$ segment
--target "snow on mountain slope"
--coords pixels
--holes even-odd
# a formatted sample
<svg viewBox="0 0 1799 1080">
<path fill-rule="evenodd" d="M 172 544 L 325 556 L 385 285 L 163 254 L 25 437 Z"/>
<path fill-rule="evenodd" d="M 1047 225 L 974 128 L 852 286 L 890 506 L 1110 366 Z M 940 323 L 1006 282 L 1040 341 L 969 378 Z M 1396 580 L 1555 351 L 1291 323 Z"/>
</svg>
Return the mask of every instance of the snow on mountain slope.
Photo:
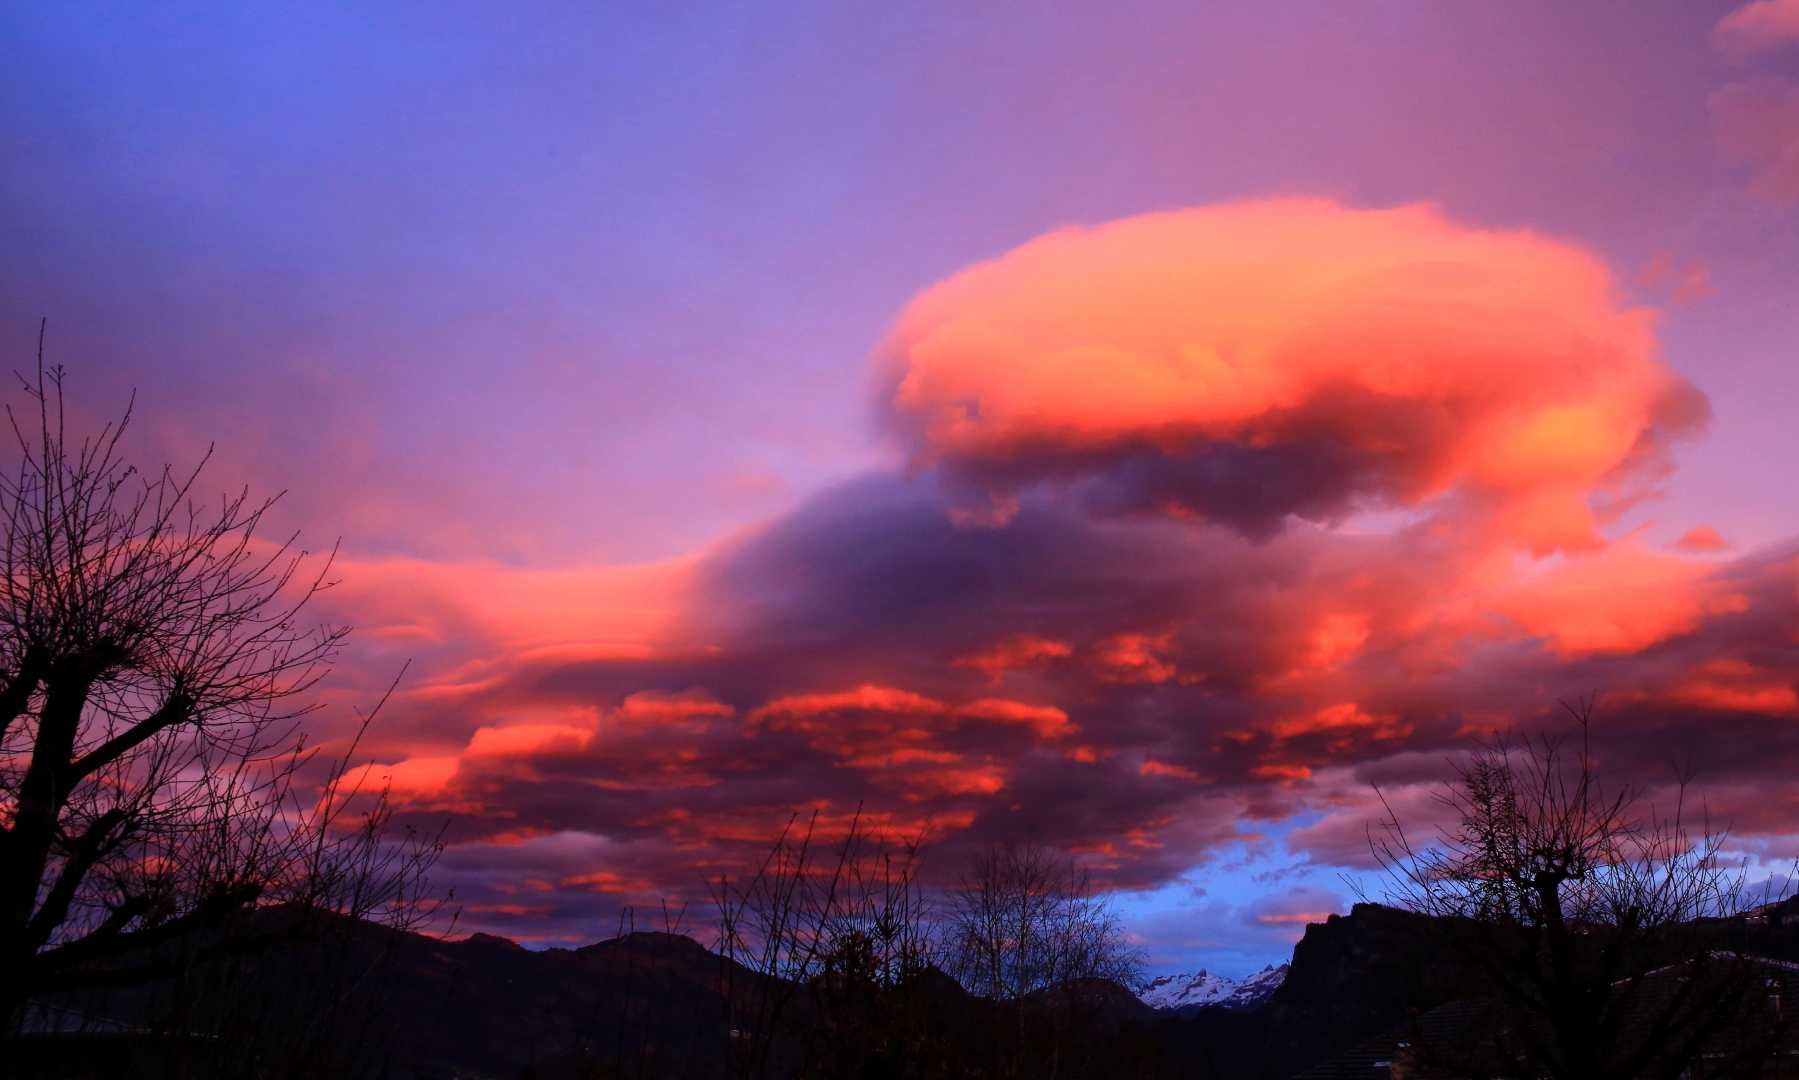
<svg viewBox="0 0 1799 1080">
<path fill-rule="evenodd" d="M 1269 965 L 1260 972 L 1252 974 L 1239 983 L 1229 999 L 1223 1003 L 1227 1008 L 1245 1010 L 1257 1007 L 1267 1001 L 1283 982 L 1289 970 L 1288 963 L 1277 966 Z"/>
<path fill-rule="evenodd" d="M 1138 989 L 1137 997 L 1145 1003 L 1157 1009 L 1176 1009 L 1186 1005 L 1203 1005 L 1220 1003 L 1237 989 L 1237 981 L 1224 976 L 1211 974 L 1203 969 L 1196 974 L 1168 975 L 1155 978 Z"/>
<path fill-rule="evenodd" d="M 1204 1006 L 1217 1004 L 1231 1010 L 1247 1010 L 1261 1005 L 1279 986 L 1287 974 L 1288 964 L 1272 965 L 1239 981 L 1203 970 L 1197 973 L 1157 977 L 1139 988 L 1136 994 L 1141 1001 L 1157 1009 L 1190 1012 Z"/>
</svg>

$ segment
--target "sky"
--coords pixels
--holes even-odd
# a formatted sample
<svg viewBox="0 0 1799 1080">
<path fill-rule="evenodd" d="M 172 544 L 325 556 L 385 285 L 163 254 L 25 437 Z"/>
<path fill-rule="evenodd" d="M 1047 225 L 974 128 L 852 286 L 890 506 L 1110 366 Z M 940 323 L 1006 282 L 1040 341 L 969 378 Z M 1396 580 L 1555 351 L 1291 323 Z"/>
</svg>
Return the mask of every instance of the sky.
<svg viewBox="0 0 1799 1080">
<path fill-rule="evenodd" d="M 703 900 L 706 877 L 742 866 L 795 812 L 931 836 L 930 858 L 947 869 L 989 840 L 1030 836 L 1069 851 L 1117 896 L 1152 969 L 1243 973 L 1282 959 L 1306 923 L 1374 889 L 1365 834 L 1380 790 L 1422 829 L 1455 758 L 1492 731 L 1565 730 L 1560 702 L 1599 693 L 1593 744 L 1607 774 L 1665 801 L 1679 762 L 1755 869 L 1799 856 L 1791 777 L 1799 760 L 1799 502 L 1792 495 L 1799 399 L 1799 0 L 1332 0 L 884 3 L 3 3 L 0 350 L 30 367 L 41 319 L 79 417 L 98 425 L 135 400 L 132 449 L 146 463 L 208 461 L 207 484 L 282 493 L 268 531 L 340 552 L 317 617 L 356 627 L 314 720 L 328 744 L 405 669 L 362 754 L 415 823 L 449 823 L 439 880 L 455 886 L 463 925 L 543 945 L 608 937 L 622 906 Z"/>
</svg>

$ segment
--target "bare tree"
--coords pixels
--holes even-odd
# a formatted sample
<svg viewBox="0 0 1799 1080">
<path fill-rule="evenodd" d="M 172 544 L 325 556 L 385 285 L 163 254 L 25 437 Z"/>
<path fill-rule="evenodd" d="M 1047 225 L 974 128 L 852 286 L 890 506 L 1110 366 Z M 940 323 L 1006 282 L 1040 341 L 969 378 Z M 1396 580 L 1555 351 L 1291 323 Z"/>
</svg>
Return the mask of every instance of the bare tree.
<svg viewBox="0 0 1799 1080">
<path fill-rule="evenodd" d="M 1481 1039 L 1432 1042 L 1424 1028 L 1416 1031 L 1411 1054 L 1424 1066 L 1457 1076 L 1528 1076 L 1592 1080 L 1753 1075 L 1780 1034 L 1767 1023 L 1763 978 L 1748 959 L 1714 949 L 1707 922 L 1741 912 L 1743 878 L 1720 859 L 1725 834 L 1686 817 L 1688 776 L 1677 776 L 1673 805 L 1665 812 L 1644 804 L 1636 788 L 1604 786 L 1587 742 L 1592 702 L 1570 709 L 1578 723 L 1579 745 L 1547 735 L 1514 743 L 1503 739 L 1480 748 L 1439 796 L 1457 820 L 1432 843 L 1415 846 L 1389 807 L 1382 835 L 1370 835 L 1374 853 L 1391 878 L 1390 904 L 1438 917 L 1447 941 L 1490 994 Z M 1722 1039 L 1733 1048 L 1729 1054 L 1706 1053 Z"/>
<path fill-rule="evenodd" d="M 1139 981 L 1141 958 L 1127 946 L 1117 913 L 1093 885 L 1089 873 L 1043 843 L 1008 841 L 988 845 L 951 895 L 947 950 L 952 962 L 951 973 L 973 993 L 1000 1000 L 1014 999 L 1073 979 L 1105 978 L 1130 987 Z"/>
<path fill-rule="evenodd" d="M 1139 960 L 1126 946 L 1116 914 L 1073 861 L 1041 844 L 992 844 L 954 890 L 937 895 L 922 886 L 919 838 L 894 842 L 854 822 L 839 840 L 819 841 L 816 814 L 804 829 L 790 823 L 755 874 L 713 887 L 721 922 L 718 951 L 763 978 L 727 984 L 736 1073 L 749 1077 L 1008 1077 L 1152 1076 L 1155 1064 L 1136 1034 L 1120 1030 L 1117 998 L 1136 982 Z"/>
<path fill-rule="evenodd" d="M 271 934 L 270 924 L 320 912 L 406 923 L 418 914 L 423 870 L 437 854 L 435 842 L 389 843 L 385 795 L 355 801 L 343 785 L 349 756 L 328 764 L 312 759 L 297 726 L 303 692 L 313 686 L 347 631 L 301 623 L 305 603 L 325 587 L 330 557 L 302 576 L 305 553 L 255 535 L 273 500 L 253 501 L 247 492 L 204 504 L 194 497 L 199 470 L 140 473 L 125 462 L 121 441 L 131 414 L 83 439 L 67 429 L 61 369 L 42 366 L 23 386 L 33 406 L 10 418 L 19 453 L 17 468 L 0 476 L 0 896 L 0 1029 L 34 994 L 162 979 L 195 959 L 196 942 L 216 952 Z M 323 773 L 323 790 L 299 781 Z"/>
<path fill-rule="evenodd" d="M 944 944 L 950 971 L 970 991 L 993 1003 L 993 1026 L 974 1057 L 979 1074 L 997 1078 L 1124 1077 L 1157 1074 L 1156 1062 L 1142 1060 L 1141 1047 L 1115 1030 L 1117 999 L 1140 981 L 1141 956 L 1128 947 L 1116 910 L 1094 886 L 1088 873 L 1068 856 L 1040 842 L 1003 841 L 986 845 L 950 893 Z"/>
<path fill-rule="evenodd" d="M 932 907 L 918 877 L 923 836 L 895 840 L 863 826 L 859 812 L 836 842 L 820 842 L 816 812 L 802 831 L 790 822 L 755 873 L 736 882 L 723 877 L 712 887 L 719 916 L 718 953 L 766 978 L 752 985 L 724 986 L 732 1018 L 734 1071 L 747 1077 L 798 1073 L 805 1076 L 920 1075 L 925 1060 L 944 1048 L 934 1042 L 931 1019 L 939 956 Z"/>
</svg>

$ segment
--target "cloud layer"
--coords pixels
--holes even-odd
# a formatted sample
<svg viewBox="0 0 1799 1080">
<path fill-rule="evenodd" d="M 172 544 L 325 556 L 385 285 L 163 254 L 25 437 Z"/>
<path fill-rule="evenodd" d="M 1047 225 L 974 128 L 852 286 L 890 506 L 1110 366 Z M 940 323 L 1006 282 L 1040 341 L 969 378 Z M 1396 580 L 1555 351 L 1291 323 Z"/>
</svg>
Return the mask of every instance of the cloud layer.
<svg viewBox="0 0 1799 1080">
<path fill-rule="evenodd" d="M 1425 206 L 1368 212 L 1314 200 L 1273 200 L 1154 215 L 1052 234 L 926 290 L 902 314 L 876 362 L 884 418 L 911 455 L 911 477 L 875 473 L 824 491 L 794 512 L 683 563 L 558 575 L 488 567 L 462 580 L 406 563 L 339 602 L 376 616 L 377 640 L 443 641 L 419 683 L 401 693 L 378 767 L 421 821 L 449 815 L 456 844 L 445 865 L 479 920 L 525 937 L 572 933 L 621 903 L 704 896 L 703 878 L 738 867 L 797 811 L 838 829 L 854 816 L 902 833 L 930 830 L 944 866 L 984 839 L 1031 834 L 1067 847 L 1112 885 L 1167 881 L 1247 832 L 1307 809 L 1324 815 L 1287 842 L 1323 861 L 1362 861 L 1370 782 L 1417 792 L 1474 733 L 1554 721 L 1557 700 L 1605 690 L 1599 739 L 1608 763 L 1653 785 L 1676 747 L 1716 774 L 1715 806 L 1752 836 L 1786 829 L 1775 787 L 1794 764 L 1795 552 L 1758 552 L 1727 563 L 1661 553 L 1600 531 L 1618 507 L 1654 491 L 1668 440 L 1704 422 L 1704 397 L 1657 361 L 1650 314 L 1622 304 L 1607 269 L 1583 250 L 1535 234 L 1462 228 Z M 1696 528 L 1682 550 L 1710 554 L 1724 541 Z"/>
</svg>

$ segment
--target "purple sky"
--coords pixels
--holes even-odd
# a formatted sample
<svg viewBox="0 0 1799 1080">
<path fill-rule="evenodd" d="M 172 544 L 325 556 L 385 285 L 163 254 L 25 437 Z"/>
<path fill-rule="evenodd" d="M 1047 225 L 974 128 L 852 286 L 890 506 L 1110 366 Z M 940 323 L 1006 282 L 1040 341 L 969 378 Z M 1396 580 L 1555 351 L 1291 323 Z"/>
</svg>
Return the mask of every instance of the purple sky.
<svg viewBox="0 0 1799 1080">
<path fill-rule="evenodd" d="M 1675 444 L 1666 494 L 1605 527 L 1657 550 L 1698 525 L 1713 526 L 1745 561 L 1799 536 L 1793 416 L 1799 412 L 1799 4 L 1763 0 L 1754 19 L 1714 38 L 1734 0 L 991 3 L 87 3 L 8 3 L 4 12 L 0 345 L 24 368 L 47 316 L 50 359 L 67 365 L 78 402 L 105 418 L 136 388 L 143 456 L 183 462 L 216 440 L 214 483 L 289 490 L 281 521 L 319 544 L 340 535 L 353 574 L 344 618 L 379 630 L 383 567 L 408 566 L 405 588 L 511 614 L 479 630 L 448 620 L 428 639 L 369 636 L 347 657 L 347 686 L 371 686 L 408 655 L 423 686 L 465 685 L 451 675 L 484 656 L 502 669 L 541 611 L 545 638 L 585 639 L 552 574 L 539 600 L 521 599 L 520 574 L 565 572 L 592 583 L 597 607 L 643 608 L 599 567 L 696 558 L 740 609 L 682 600 L 681 625 L 746 627 L 786 557 L 768 547 L 849 505 L 896 505 L 892 494 L 831 495 L 843 481 L 886 485 L 909 445 L 883 430 L 868 358 L 919 290 L 1055 229 L 1231 200 L 1299 194 L 1372 210 L 1428 201 L 1465 229 L 1529 229 L 1592 253 L 1619 277 L 1628 303 L 1659 309 L 1660 360 L 1710 397 L 1710 431 Z M 1329 855 L 1219 838 L 1206 825 L 1175 846 L 1209 896 L 1189 903 L 1179 883 L 1137 904 L 1157 965 L 1246 967 L 1277 958 L 1300 926 L 1281 915 L 1347 895 Z M 591 937 L 608 904 L 676 888 L 614 847 L 641 837 L 586 804 L 544 814 L 535 832 L 468 846 L 445 865 L 472 896 L 517 868 L 506 854 L 557 841 L 565 878 L 631 864 L 644 889 L 583 893 L 546 915 L 494 912 L 492 928 L 520 937 Z M 758 695 L 897 684 L 902 646 L 843 631 L 879 662 L 849 681 L 751 658 L 680 675 L 584 674 L 602 712 L 635 691 L 707 688 L 749 718 Z M 457 754 L 480 724 L 548 723 L 517 699 L 504 706 L 407 702 L 381 761 Z M 1271 837 L 1322 820 L 1330 801 L 1298 792 L 1253 827 Z M 1446 737 L 1352 753 L 1341 767 L 1366 770 L 1408 752 L 1440 760 Z M 907 690 L 953 703 L 958 694 L 921 676 Z M 1181 868 L 1161 863 L 1129 884 L 1166 882 Z M 766 807 L 803 803 L 793 791 L 753 798 Z"/>
</svg>

